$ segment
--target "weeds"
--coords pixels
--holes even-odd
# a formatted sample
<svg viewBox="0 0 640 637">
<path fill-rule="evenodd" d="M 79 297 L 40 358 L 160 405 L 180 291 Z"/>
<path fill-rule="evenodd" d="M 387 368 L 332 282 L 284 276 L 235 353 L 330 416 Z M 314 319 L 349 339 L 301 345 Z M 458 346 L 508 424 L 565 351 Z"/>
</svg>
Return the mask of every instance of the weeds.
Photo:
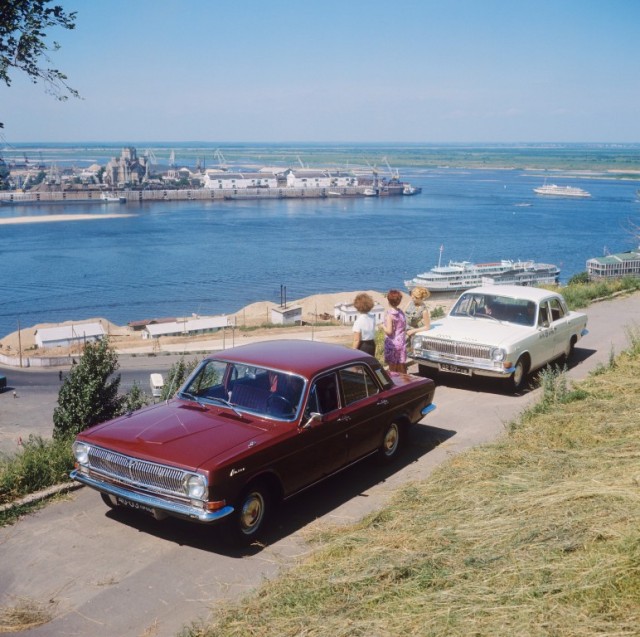
<svg viewBox="0 0 640 637">
<path fill-rule="evenodd" d="M 74 460 L 71 448 L 71 442 L 67 439 L 51 440 L 32 435 L 22 445 L 22 450 L 13 456 L 0 458 L 0 504 L 10 502 L 22 496 L 69 480 L 69 473 L 73 467 Z"/>
</svg>

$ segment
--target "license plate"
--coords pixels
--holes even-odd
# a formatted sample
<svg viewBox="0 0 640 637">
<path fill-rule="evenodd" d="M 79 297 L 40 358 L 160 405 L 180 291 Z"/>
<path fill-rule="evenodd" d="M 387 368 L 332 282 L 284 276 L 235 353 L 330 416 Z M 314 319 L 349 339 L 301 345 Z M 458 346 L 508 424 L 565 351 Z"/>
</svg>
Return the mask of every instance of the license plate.
<svg viewBox="0 0 640 637">
<path fill-rule="evenodd" d="M 153 514 L 153 508 L 143 504 L 125 499 L 120 497 L 116 497 L 118 505 L 132 509 L 143 511 L 148 513 Z"/>
<path fill-rule="evenodd" d="M 462 367 L 455 365 L 444 363 L 440 363 L 440 371 L 459 374 L 470 376 L 472 371 L 468 368 Z"/>
</svg>

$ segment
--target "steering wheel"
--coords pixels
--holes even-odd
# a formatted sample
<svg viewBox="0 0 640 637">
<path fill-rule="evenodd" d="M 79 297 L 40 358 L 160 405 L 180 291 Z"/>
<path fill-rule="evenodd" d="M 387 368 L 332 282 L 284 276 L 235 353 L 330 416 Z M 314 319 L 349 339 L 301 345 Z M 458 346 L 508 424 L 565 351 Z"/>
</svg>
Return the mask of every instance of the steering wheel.
<svg viewBox="0 0 640 637">
<path fill-rule="evenodd" d="M 271 394 L 268 398 L 266 403 L 267 407 L 267 412 L 274 415 L 289 415 L 293 413 L 293 407 L 289 400 L 278 394 Z"/>
</svg>

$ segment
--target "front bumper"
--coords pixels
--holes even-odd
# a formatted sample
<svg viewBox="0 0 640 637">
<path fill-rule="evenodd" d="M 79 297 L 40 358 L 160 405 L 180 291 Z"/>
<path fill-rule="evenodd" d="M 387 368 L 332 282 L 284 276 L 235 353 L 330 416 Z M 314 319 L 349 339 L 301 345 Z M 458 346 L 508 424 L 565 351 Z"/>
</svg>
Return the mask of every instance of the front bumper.
<svg viewBox="0 0 640 637">
<path fill-rule="evenodd" d="M 127 503 L 133 503 L 139 506 L 132 508 L 138 508 L 149 512 L 155 515 L 156 512 L 175 517 L 206 523 L 211 523 L 219 521 L 233 512 L 233 507 L 227 506 L 215 511 L 207 511 L 199 507 L 166 499 L 146 493 L 136 491 L 94 478 L 76 469 L 71 472 L 70 477 L 75 480 L 105 494 L 120 498 Z"/>
<path fill-rule="evenodd" d="M 438 372 L 459 374 L 470 376 L 481 376 L 495 378 L 507 378 L 515 371 L 515 367 L 511 366 L 505 367 L 503 363 L 484 359 L 471 359 L 464 357 L 454 357 L 442 355 L 431 351 L 427 352 L 418 350 L 413 353 L 410 358 L 420 365 L 428 367 Z"/>
</svg>

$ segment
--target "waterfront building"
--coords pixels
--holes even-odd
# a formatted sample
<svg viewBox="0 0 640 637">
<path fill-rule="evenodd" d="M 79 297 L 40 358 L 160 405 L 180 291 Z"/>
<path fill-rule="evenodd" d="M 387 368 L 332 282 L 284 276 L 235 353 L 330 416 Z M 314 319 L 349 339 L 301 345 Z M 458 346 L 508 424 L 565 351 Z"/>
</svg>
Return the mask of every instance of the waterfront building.
<svg viewBox="0 0 640 637">
<path fill-rule="evenodd" d="M 607 255 L 602 257 L 592 258 L 586 261 L 587 272 L 590 280 L 614 278 L 621 278 L 627 276 L 640 277 L 640 247 L 639 250 Z"/>
<path fill-rule="evenodd" d="M 109 186 L 114 187 L 121 187 L 126 184 L 139 185 L 146 177 L 148 170 L 146 157 L 138 157 L 137 150 L 133 147 L 124 147 L 119 158 L 112 158 L 106 165 L 103 177 L 103 182 Z"/>
<path fill-rule="evenodd" d="M 334 305 L 334 317 L 345 325 L 352 325 L 355 321 L 358 315 L 358 312 L 352 303 L 347 303 L 343 302 Z M 376 326 L 382 324 L 384 320 L 384 308 L 378 303 L 376 303 L 370 312 L 374 317 Z"/>
<path fill-rule="evenodd" d="M 258 188 L 277 188 L 277 178 L 275 174 L 257 172 L 257 173 L 228 172 L 216 170 L 207 170 L 204 175 L 203 182 L 203 187 L 207 189 L 235 189 Z"/>
<path fill-rule="evenodd" d="M 231 325 L 227 316 L 216 316 L 204 317 L 194 316 L 194 317 L 156 323 L 148 323 L 144 328 L 142 339 L 149 339 L 158 338 L 162 336 L 191 336 L 212 333 Z"/>
<path fill-rule="evenodd" d="M 67 347 L 78 345 L 82 346 L 89 342 L 95 342 L 105 337 L 105 331 L 102 323 L 91 322 L 89 323 L 81 323 L 57 327 L 36 329 L 35 336 L 36 345 L 40 348 Z"/>
</svg>

